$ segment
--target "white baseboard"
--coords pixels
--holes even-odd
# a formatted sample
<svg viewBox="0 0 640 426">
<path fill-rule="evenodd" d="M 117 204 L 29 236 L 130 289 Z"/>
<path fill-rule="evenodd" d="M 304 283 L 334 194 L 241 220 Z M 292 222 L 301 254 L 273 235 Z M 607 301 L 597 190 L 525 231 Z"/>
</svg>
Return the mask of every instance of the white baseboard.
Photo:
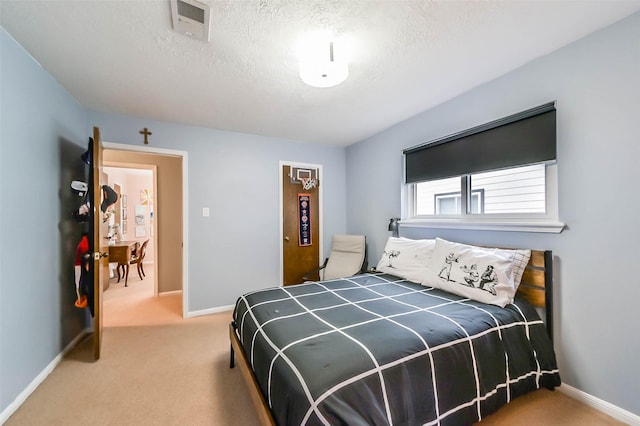
<svg viewBox="0 0 640 426">
<path fill-rule="evenodd" d="M 598 410 L 616 419 L 629 425 L 640 425 L 640 416 L 623 409 L 575 388 L 565 384 L 562 384 L 556 389 L 562 392 L 586 405 Z"/>
<path fill-rule="evenodd" d="M 13 402 L 6 407 L 0 414 L 0 424 L 4 424 L 9 418 L 25 401 L 49 375 L 62 360 L 66 354 L 72 350 L 86 335 L 91 333 L 92 329 L 86 328 L 80 333 L 42 370 L 16 398 Z"/>
<path fill-rule="evenodd" d="M 226 305 L 228 306 L 224 306 L 216 307 L 208 309 L 196 311 L 190 311 L 185 313 L 184 318 L 187 318 L 199 316 L 213 314 L 227 311 L 231 311 L 234 309 L 235 305 Z"/>
<path fill-rule="evenodd" d="M 172 295 L 181 294 L 182 292 L 182 290 L 174 290 L 172 291 L 160 292 L 159 291 L 158 296 L 162 297 L 163 296 L 168 296 Z"/>
</svg>

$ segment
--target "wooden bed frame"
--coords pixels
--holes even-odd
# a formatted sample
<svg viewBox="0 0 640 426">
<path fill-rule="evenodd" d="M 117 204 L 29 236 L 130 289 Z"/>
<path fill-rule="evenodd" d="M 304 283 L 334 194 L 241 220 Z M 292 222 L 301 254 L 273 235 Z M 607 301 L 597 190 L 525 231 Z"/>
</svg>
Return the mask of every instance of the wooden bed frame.
<svg viewBox="0 0 640 426">
<path fill-rule="evenodd" d="M 553 302 L 552 294 L 553 272 L 553 260 L 552 251 L 531 250 L 531 258 L 524 272 L 517 294 L 525 299 L 535 307 L 544 309 L 546 327 L 550 338 L 553 343 Z M 258 383 L 236 332 L 236 324 L 232 321 L 229 326 L 229 332 L 231 345 L 230 354 L 230 368 L 235 368 L 235 354 L 238 355 L 239 366 L 258 416 L 261 425 L 267 426 L 276 424 L 264 396 L 261 391 Z"/>
</svg>

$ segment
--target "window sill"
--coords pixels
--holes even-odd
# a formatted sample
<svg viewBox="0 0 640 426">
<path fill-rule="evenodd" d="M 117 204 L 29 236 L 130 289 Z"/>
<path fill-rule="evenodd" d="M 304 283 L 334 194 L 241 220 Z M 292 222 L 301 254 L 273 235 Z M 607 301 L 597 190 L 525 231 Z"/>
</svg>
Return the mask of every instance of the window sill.
<svg viewBox="0 0 640 426">
<path fill-rule="evenodd" d="M 561 233 L 565 226 L 564 223 L 552 221 L 529 221 L 525 220 L 519 221 L 495 220 L 491 221 L 485 220 L 469 220 L 448 218 L 446 219 L 407 219 L 399 222 L 399 227 L 418 228 L 454 229 L 469 230 L 500 231 L 524 232 L 547 233 Z"/>
</svg>

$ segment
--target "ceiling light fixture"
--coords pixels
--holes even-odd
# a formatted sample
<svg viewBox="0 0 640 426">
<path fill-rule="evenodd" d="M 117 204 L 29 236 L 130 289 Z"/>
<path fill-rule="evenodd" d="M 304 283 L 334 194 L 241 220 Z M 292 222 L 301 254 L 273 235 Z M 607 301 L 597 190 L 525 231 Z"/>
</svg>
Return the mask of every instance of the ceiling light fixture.
<svg viewBox="0 0 640 426">
<path fill-rule="evenodd" d="M 345 41 L 337 41 L 328 33 L 310 33 L 299 46 L 299 56 L 300 60 L 299 71 L 301 79 L 307 84 L 314 87 L 325 88 L 335 86 L 345 81 L 348 76 L 347 49 Z"/>
</svg>

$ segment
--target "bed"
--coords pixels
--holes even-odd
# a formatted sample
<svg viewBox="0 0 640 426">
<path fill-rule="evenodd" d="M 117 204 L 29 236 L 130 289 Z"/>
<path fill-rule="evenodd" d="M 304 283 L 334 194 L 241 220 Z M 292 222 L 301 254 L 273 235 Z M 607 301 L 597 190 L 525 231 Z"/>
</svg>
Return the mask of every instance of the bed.
<svg viewBox="0 0 640 426">
<path fill-rule="evenodd" d="M 269 288 L 242 295 L 237 301 L 229 329 L 231 342 L 231 368 L 238 361 L 262 424 L 295 425 L 339 424 L 352 425 L 402 425 L 425 424 L 460 425 L 477 422 L 518 396 L 543 387 L 552 389 L 561 383 L 552 344 L 551 268 L 552 252 L 531 250 L 514 299 L 503 307 L 479 301 L 383 271 L 327 281 L 310 282 L 294 286 Z"/>
</svg>

